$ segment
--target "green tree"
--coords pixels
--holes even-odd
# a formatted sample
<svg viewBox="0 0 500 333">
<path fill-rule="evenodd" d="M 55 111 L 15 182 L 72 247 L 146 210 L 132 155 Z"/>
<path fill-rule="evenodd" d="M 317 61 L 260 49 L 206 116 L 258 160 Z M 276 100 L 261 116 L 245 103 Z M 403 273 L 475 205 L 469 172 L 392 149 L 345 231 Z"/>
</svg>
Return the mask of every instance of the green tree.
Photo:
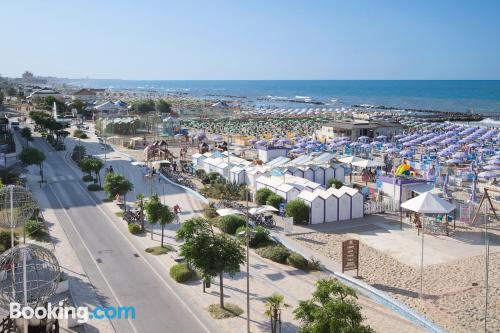
<svg viewBox="0 0 500 333">
<path fill-rule="evenodd" d="M 277 209 L 279 209 L 280 204 L 285 202 L 285 199 L 281 196 L 277 194 L 273 193 L 269 195 L 266 201 L 266 204 L 274 207 Z"/>
<path fill-rule="evenodd" d="M 295 318 L 301 321 L 300 333 L 327 333 L 334 332 L 357 333 L 374 333 L 374 330 L 367 326 L 362 325 L 363 318 L 361 314 L 361 309 L 356 303 L 357 296 L 354 290 L 333 279 L 324 279 L 316 281 L 316 288 L 311 299 L 304 301 L 300 301 L 298 308 L 294 310 Z"/>
<path fill-rule="evenodd" d="M 17 92 L 17 90 L 13 87 L 11 86 L 7 88 L 7 92 L 6 90 L 8 96 L 12 97 L 16 96 Z"/>
<path fill-rule="evenodd" d="M 153 239 L 153 225 L 159 222 L 161 218 L 162 214 L 162 206 L 163 206 L 157 194 L 153 194 L 150 199 L 147 200 L 144 204 L 144 210 L 145 210 L 148 221 L 151 225 L 151 239 Z"/>
<path fill-rule="evenodd" d="M 171 113 L 171 106 L 169 103 L 162 99 L 160 99 L 155 102 L 155 109 L 158 113 L 163 114 Z"/>
<path fill-rule="evenodd" d="M 266 188 L 262 188 L 258 190 L 257 191 L 255 197 L 255 202 L 259 205 L 265 205 L 267 201 L 267 198 L 273 193 L 270 189 Z"/>
<path fill-rule="evenodd" d="M 212 278 L 219 275 L 220 295 L 220 307 L 224 309 L 223 280 L 223 274 L 227 273 L 231 276 L 240 271 L 240 265 L 244 263 L 245 257 L 244 252 L 238 241 L 222 233 L 215 234 L 212 227 L 208 221 L 201 218 L 194 218 L 183 223 L 182 227 L 177 230 L 177 237 L 185 240 L 180 249 L 180 254 L 186 258 L 193 266 L 201 272 L 204 279 Z"/>
<path fill-rule="evenodd" d="M 302 200 L 298 199 L 294 199 L 287 203 L 285 207 L 285 215 L 288 217 L 293 217 L 294 223 L 303 223 L 307 224 L 309 221 L 309 217 L 310 209 Z"/>
<path fill-rule="evenodd" d="M 132 183 L 122 175 L 115 173 L 109 173 L 106 175 L 104 189 L 107 194 L 108 192 L 108 197 L 111 199 L 119 195 L 123 196 L 124 204 L 124 209 L 126 212 L 126 194 L 131 191 L 132 191 L 134 187 Z"/>
<path fill-rule="evenodd" d="M 132 110 L 137 113 L 142 114 L 149 113 L 147 112 L 155 111 L 155 103 L 154 101 L 150 99 L 150 100 L 141 101 L 137 101 L 133 103 L 132 104 Z"/>
<path fill-rule="evenodd" d="M 343 185 L 344 184 L 340 181 L 334 178 L 330 178 L 327 182 L 327 188 L 329 188 L 333 186 L 335 186 L 336 189 L 340 189 Z"/>
<path fill-rule="evenodd" d="M 161 247 L 165 246 L 164 245 L 164 226 L 173 222 L 175 218 L 175 214 L 174 213 L 170 208 L 170 207 L 166 205 L 162 205 L 161 211 L 160 214 L 160 218 L 159 222 L 161 226 Z"/>
<path fill-rule="evenodd" d="M 4 106 L 3 105 L 4 97 L 5 99 L 3 91 L 0 91 L 0 107 Z"/>
<path fill-rule="evenodd" d="M 137 203 L 138 208 L 139 206 L 139 211 L 141 223 L 141 230 L 143 231 L 145 230 L 144 221 L 144 203 L 145 205 L 144 198 L 145 198 L 144 194 L 140 193 L 136 195 Z"/>
<path fill-rule="evenodd" d="M 281 311 L 283 307 L 287 307 L 290 306 L 284 303 L 284 296 L 280 294 L 275 293 L 267 298 L 265 304 L 265 309 L 264 316 L 271 318 L 271 333 L 278 333 L 278 325 L 281 321 Z"/>
<path fill-rule="evenodd" d="M 100 159 L 93 157 L 85 157 L 81 160 L 80 164 L 80 168 L 89 175 L 93 172 L 95 173 L 96 179 L 97 179 L 99 183 L 99 187 L 103 186 L 102 185 L 101 183 L 100 172 L 103 167 L 103 163 Z"/>
<path fill-rule="evenodd" d="M 27 147 L 23 149 L 19 155 L 19 158 L 24 164 L 29 165 L 38 165 L 40 169 L 41 182 L 43 182 L 43 163 L 46 158 L 44 153 L 41 151 L 35 148 L 34 148 Z"/>
<path fill-rule="evenodd" d="M 26 139 L 27 146 L 29 146 L 29 142 L 34 140 L 33 139 L 31 129 L 28 127 L 23 127 L 20 132 L 21 136 Z"/>
<path fill-rule="evenodd" d="M 17 93 L 17 97 L 19 100 L 24 99 L 25 96 L 23 91 L 19 90 Z"/>
</svg>

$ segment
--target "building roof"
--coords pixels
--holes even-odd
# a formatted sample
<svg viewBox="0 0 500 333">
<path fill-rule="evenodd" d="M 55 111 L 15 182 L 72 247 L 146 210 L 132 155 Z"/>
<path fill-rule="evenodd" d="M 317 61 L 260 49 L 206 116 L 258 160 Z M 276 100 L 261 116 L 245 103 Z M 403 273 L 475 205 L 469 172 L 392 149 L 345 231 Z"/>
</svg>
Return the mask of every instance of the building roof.
<svg viewBox="0 0 500 333">
<path fill-rule="evenodd" d="M 402 127 L 402 125 L 398 123 L 387 122 L 381 121 L 364 121 L 356 120 L 354 121 L 338 121 L 330 123 L 323 125 L 325 127 L 331 127 L 337 129 L 345 130 L 362 129 L 374 129 L 388 127 Z"/>
<path fill-rule="evenodd" d="M 91 89 L 81 89 L 71 94 L 74 96 L 96 96 L 97 94 L 97 92 L 95 90 Z"/>
</svg>

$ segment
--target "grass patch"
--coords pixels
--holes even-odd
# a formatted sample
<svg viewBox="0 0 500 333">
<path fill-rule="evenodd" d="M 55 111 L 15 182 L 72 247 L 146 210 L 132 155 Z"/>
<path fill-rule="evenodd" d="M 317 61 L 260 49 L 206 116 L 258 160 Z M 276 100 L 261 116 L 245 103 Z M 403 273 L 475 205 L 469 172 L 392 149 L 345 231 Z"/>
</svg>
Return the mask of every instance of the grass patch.
<svg viewBox="0 0 500 333">
<path fill-rule="evenodd" d="M 169 252 L 175 251 L 174 250 L 173 246 L 167 245 L 162 246 L 164 247 L 160 246 L 153 247 L 147 248 L 145 250 L 146 252 L 155 255 L 159 255 L 166 254 Z"/>
<path fill-rule="evenodd" d="M 225 303 L 225 304 L 224 308 L 221 308 L 219 304 L 213 304 L 208 307 L 208 311 L 213 318 L 216 319 L 221 319 L 237 317 L 241 315 L 244 311 L 237 305 L 230 303 Z"/>
<path fill-rule="evenodd" d="M 121 211 L 119 212 L 115 212 L 115 215 L 118 217 L 122 218 L 124 213 L 125 212 Z"/>
</svg>

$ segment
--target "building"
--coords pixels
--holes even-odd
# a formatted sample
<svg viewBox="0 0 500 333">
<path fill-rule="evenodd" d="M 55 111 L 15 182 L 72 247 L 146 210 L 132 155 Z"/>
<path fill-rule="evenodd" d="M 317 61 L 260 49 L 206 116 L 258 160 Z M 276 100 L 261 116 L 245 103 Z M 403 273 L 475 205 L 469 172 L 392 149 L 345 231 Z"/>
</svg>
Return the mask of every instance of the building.
<svg viewBox="0 0 500 333">
<path fill-rule="evenodd" d="M 73 101 L 78 99 L 86 103 L 91 104 L 95 102 L 96 102 L 98 95 L 98 90 L 96 89 L 81 89 L 79 90 L 74 92 L 71 96 L 71 98 Z"/>
<path fill-rule="evenodd" d="M 96 106 L 95 109 L 100 112 L 105 113 L 116 113 L 120 111 L 122 109 L 114 103 L 110 101 L 106 101 L 108 102 L 105 102 Z"/>
<path fill-rule="evenodd" d="M 354 141 L 356 141 L 359 137 L 364 136 L 374 138 L 380 135 L 384 135 L 390 138 L 395 135 L 402 133 L 403 128 L 401 124 L 397 123 L 374 120 L 354 120 L 350 121 L 337 121 L 323 125 L 322 128 L 316 131 L 316 138 L 321 141 L 331 139 L 335 137 L 347 137 Z"/>
<path fill-rule="evenodd" d="M 258 154 L 258 158 L 265 163 L 275 159 L 279 157 L 287 157 L 288 151 L 291 149 L 283 146 L 258 146 L 257 148 Z"/>
<path fill-rule="evenodd" d="M 33 91 L 27 98 L 28 101 L 36 102 L 43 98 L 51 96 L 52 97 L 61 102 L 64 102 L 64 98 L 62 94 L 59 92 L 49 88 L 41 88 L 43 89 L 38 89 Z"/>
</svg>

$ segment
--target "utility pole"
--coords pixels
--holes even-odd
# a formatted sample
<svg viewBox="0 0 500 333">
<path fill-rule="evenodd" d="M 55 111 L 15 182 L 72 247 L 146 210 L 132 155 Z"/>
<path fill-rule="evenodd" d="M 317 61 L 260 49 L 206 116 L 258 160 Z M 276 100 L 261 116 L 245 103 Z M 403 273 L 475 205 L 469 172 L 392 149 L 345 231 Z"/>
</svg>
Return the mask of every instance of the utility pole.
<svg viewBox="0 0 500 333">
<path fill-rule="evenodd" d="M 250 290 L 249 259 L 249 240 L 250 236 L 249 227 L 249 189 L 248 184 L 245 191 L 246 203 L 246 284 L 247 290 L 246 294 L 247 310 L 247 333 L 251 332 L 250 331 L 250 295 Z"/>
</svg>

